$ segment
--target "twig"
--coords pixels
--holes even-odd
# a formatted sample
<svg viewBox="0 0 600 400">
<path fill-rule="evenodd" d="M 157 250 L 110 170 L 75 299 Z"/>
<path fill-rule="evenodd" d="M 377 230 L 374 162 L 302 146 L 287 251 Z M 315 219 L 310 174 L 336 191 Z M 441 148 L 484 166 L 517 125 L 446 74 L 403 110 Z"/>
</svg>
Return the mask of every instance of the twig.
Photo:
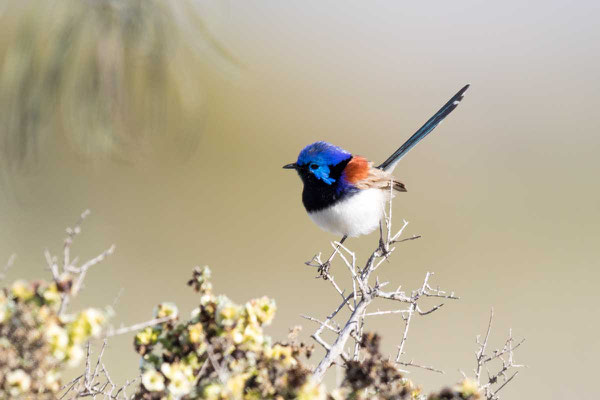
<svg viewBox="0 0 600 400">
<path fill-rule="evenodd" d="M 91 353 L 92 354 L 90 341 L 86 345 L 86 358 L 84 372 L 80 375 L 61 387 L 59 392 L 65 390 L 58 398 L 64 399 L 71 394 L 69 398 L 76 399 L 88 397 L 93 398 L 101 397 L 105 399 L 116 400 L 127 400 L 127 396 L 126 389 L 134 382 L 138 379 L 128 380 L 125 385 L 118 389 L 116 385 L 111 378 L 106 367 L 102 361 L 102 358 L 107 347 L 107 339 L 105 339 L 94 364 L 92 361 Z M 92 363 L 94 367 L 92 370 Z"/>
<path fill-rule="evenodd" d="M 480 380 L 481 370 L 485 362 L 483 361 L 488 340 L 491 330 L 493 319 L 493 307 L 490 312 L 490 316 L 488 325 L 485 337 L 483 343 L 479 343 L 479 336 L 477 336 L 476 341 L 481 346 L 476 354 L 477 366 L 475 372 L 475 377 L 478 384 L 480 384 Z"/>
<path fill-rule="evenodd" d="M 444 374 L 444 371 L 435 368 L 430 366 L 425 366 L 417 364 L 415 364 L 412 360 L 408 362 L 397 362 L 397 364 L 404 366 L 411 367 L 415 367 L 423 369 L 442 374 Z"/>
<path fill-rule="evenodd" d="M 224 384 L 227 382 L 228 378 L 225 368 L 221 365 L 217 361 L 211 345 L 207 344 L 206 350 L 210 361 L 213 368 L 217 374 L 222 384 Z"/>
<path fill-rule="evenodd" d="M 524 339 L 519 342 L 515 345 L 511 330 L 509 330 L 509 335 L 502 348 L 493 350 L 491 354 L 486 354 L 493 320 L 493 308 L 490 313 L 490 317 L 483 343 L 477 335 L 476 342 L 479 346 L 476 356 L 476 366 L 474 370 L 477 383 L 483 392 L 487 400 L 498 400 L 498 392 L 517 376 L 518 371 L 515 371 L 508 379 L 506 373 L 514 368 L 525 367 L 514 362 L 514 352 L 524 341 Z M 494 374 L 489 372 L 488 363 L 498 360 L 502 364 Z M 488 378 L 485 384 L 481 384 L 481 370 L 485 367 L 488 374 Z M 503 378 L 503 382 L 499 384 L 499 378 Z M 508 361 L 504 358 L 508 354 Z"/>
<path fill-rule="evenodd" d="M 0 274 L 0 281 L 1 281 L 5 278 L 6 274 L 10 268 L 12 268 L 16 259 L 16 254 L 12 254 L 8 259 Z"/>
<path fill-rule="evenodd" d="M 72 268 L 78 275 L 76 279 L 70 292 L 65 292 L 63 295 L 61 305 L 59 311 L 59 315 L 62 315 L 66 310 L 71 298 L 79 293 L 87 273 L 88 269 L 97 264 L 103 261 L 105 258 L 114 253 L 115 247 L 113 244 L 111 247 L 103 252 L 97 256 L 91 259 L 84 264 L 79 268 Z"/>
<path fill-rule="evenodd" d="M 453 292 L 448 294 L 438 288 L 434 289 L 430 286 L 429 281 L 433 273 L 427 272 L 423 283 L 419 289 L 412 292 L 410 296 L 399 289 L 394 292 L 385 292 L 381 289 L 389 282 L 380 283 L 376 276 L 374 286 L 369 283 L 371 274 L 385 262 L 391 256 L 395 249 L 394 245 L 402 242 L 419 238 L 421 236 L 414 236 L 403 239 L 399 239 L 408 225 L 407 221 L 403 220 L 403 224 L 397 232 L 392 233 L 392 208 L 390 199 L 389 209 L 385 214 L 385 232 L 381 223 L 378 247 L 370 255 L 361 270 L 356 264 L 357 255 L 340 241 L 331 243 L 334 249 L 332 254 L 326 262 L 322 262 L 320 253 L 313 257 L 306 265 L 319 268 L 322 277 L 330 281 L 335 290 L 344 300 L 340 306 L 323 321 L 312 317 L 304 317 L 321 325 L 311 337 L 326 350 L 326 354 L 313 373 L 315 380 L 320 381 L 330 365 L 334 364 L 338 357 L 346 359 L 345 347 L 348 339 L 352 337 L 354 341 L 353 359 L 358 361 L 361 339 L 365 323 L 365 318 L 370 316 L 399 314 L 404 322 L 402 337 L 395 360 L 397 365 L 401 365 L 419 367 L 436 372 L 441 371 L 432 367 L 425 367 L 409 362 L 399 361 L 403 354 L 412 320 L 415 314 L 423 316 L 431 314 L 442 307 L 443 303 L 423 309 L 419 304 L 422 299 L 432 297 L 451 299 L 457 299 Z M 352 284 L 352 292 L 346 296 L 344 291 L 328 272 L 329 265 L 336 255 L 346 266 L 349 272 Z M 409 308 L 383 311 L 368 312 L 368 307 L 375 298 L 380 298 L 407 303 Z M 333 319 L 346 304 L 349 308 L 351 313 L 344 323 L 338 325 L 333 323 Z M 325 328 L 337 335 L 332 344 L 327 343 L 320 335 Z M 353 306 L 348 302 L 349 298 L 353 298 Z"/>
<path fill-rule="evenodd" d="M 116 329 L 111 329 L 106 333 L 106 337 L 111 337 L 128 333 L 144 329 L 148 327 L 161 324 L 175 319 L 178 317 L 175 315 L 171 315 L 165 317 L 157 318 L 147 321 L 139 323 L 129 326 Z"/>
</svg>

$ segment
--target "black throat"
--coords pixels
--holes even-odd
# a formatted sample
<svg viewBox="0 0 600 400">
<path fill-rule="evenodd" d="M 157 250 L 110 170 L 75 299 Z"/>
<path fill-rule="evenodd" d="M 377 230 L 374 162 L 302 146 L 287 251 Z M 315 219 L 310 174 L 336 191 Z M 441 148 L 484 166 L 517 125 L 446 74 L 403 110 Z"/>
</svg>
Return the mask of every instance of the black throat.
<svg viewBox="0 0 600 400">
<path fill-rule="evenodd" d="M 303 204 L 307 212 L 314 212 L 324 209 L 357 192 L 359 190 L 344 182 L 340 179 L 344 169 L 351 159 L 350 158 L 330 167 L 329 177 L 336 180 L 330 185 L 319 179 L 312 173 L 308 170 L 308 165 L 300 166 L 296 169 L 304 184 L 302 195 Z"/>
</svg>

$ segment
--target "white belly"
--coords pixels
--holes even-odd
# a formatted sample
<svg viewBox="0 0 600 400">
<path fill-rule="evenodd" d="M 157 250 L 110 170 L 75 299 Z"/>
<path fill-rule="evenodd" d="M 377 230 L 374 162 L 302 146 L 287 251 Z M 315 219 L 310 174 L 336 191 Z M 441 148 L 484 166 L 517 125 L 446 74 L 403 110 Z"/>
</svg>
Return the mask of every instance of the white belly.
<svg viewBox="0 0 600 400">
<path fill-rule="evenodd" d="M 309 213 L 310 218 L 320 227 L 325 230 L 340 235 L 347 235 L 351 237 L 363 235 L 370 233 L 377 228 L 384 213 L 384 208 L 388 195 L 387 191 L 379 189 L 364 189 L 344 200 L 338 202 L 332 206 L 316 212 Z"/>
</svg>

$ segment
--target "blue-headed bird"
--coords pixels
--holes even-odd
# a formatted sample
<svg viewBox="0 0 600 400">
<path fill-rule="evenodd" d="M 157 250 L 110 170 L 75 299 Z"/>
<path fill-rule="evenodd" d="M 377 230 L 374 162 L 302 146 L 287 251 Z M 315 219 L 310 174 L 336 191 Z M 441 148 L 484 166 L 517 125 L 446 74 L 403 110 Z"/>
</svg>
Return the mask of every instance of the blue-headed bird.
<svg viewBox="0 0 600 400">
<path fill-rule="evenodd" d="M 406 192 L 405 185 L 392 176 L 392 171 L 403 156 L 428 134 L 448 115 L 458 106 L 470 85 L 466 85 L 457 93 L 436 113 L 384 162 L 376 167 L 364 157 L 354 155 L 339 147 L 323 141 L 315 142 L 302 149 L 295 163 L 287 164 L 283 168 L 296 170 L 303 183 L 302 202 L 311 219 L 321 228 L 332 233 L 343 235 L 342 242 L 348 237 L 354 237 L 370 233 L 378 227 L 383 216 L 385 204 L 390 198 L 392 189 L 401 192 Z"/>
</svg>

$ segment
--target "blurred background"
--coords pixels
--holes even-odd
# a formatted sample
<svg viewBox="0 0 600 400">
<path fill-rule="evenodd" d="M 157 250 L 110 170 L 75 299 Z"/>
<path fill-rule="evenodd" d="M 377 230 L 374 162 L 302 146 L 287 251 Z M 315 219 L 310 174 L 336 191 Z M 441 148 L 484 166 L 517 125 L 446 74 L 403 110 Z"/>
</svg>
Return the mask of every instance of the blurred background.
<svg viewBox="0 0 600 400">
<path fill-rule="evenodd" d="M 411 221 L 406 231 L 424 238 L 403 244 L 379 276 L 409 289 L 418 287 L 427 271 L 435 271 L 434 282 L 462 297 L 437 312 L 414 320 L 406 347 L 407 359 L 446 370 L 445 376 L 415 369 L 409 377 L 429 390 L 460 380 L 459 368 L 470 373 L 474 365 L 475 335 L 484 333 L 492 305 L 496 314 L 491 344 L 500 347 L 510 327 L 517 338 L 527 338 L 516 359 L 528 366 L 506 390 L 505 398 L 593 398 L 600 346 L 597 301 L 600 211 L 600 151 L 599 6 L 594 2 L 567 3 L 555 1 L 515 2 L 322 2 L 96 1 L 0 1 L 0 260 L 18 254 L 7 279 L 48 277 L 42 250 L 61 251 L 64 230 L 86 208 L 93 210 L 73 250 L 82 258 L 94 256 L 114 242 L 117 253 L 88 274 L 86 287 L 75 305 L 112 305 L 122 288 L 113 323 L 127 325 L 150 318 L 154 303 L 174 300 L 185 315 L 199 300 L 184 286 L 194 264 L 212 266 L 215 290 L 239 302 L 265 294 L 277 299 L 278 315 L 268 333 L 282 339 L 291 326 L 303 324 L 305 340 L 316 327 L 299 317 L 300 313 L 322 318 L 337 305 L 338 295 L 303 263 L 338 238 L 319 230 L 304 213 L 298 176 L 280 167 L 295 160 L 302 147 L 316 140 L 327 140 L 379 163 L 388 156 L 465 83 L 472 85 L 459 108 L 403 160 L 394 173 L 409 189 L 394 202 L 394 216 Z M 112 339 L 104 361 L 119 382 L 136 375 L 138 363 L 130 335 Z M 399 317 L 372 319 L 370 329 L 382 332 L 386 351 L 394 352 L 403 328 Z M 376 234 L 347 242 L 364 259 L 377 243 Z M 333 265 L 334 274 L 344 275 L 341 265 Z"/>
</svg>

